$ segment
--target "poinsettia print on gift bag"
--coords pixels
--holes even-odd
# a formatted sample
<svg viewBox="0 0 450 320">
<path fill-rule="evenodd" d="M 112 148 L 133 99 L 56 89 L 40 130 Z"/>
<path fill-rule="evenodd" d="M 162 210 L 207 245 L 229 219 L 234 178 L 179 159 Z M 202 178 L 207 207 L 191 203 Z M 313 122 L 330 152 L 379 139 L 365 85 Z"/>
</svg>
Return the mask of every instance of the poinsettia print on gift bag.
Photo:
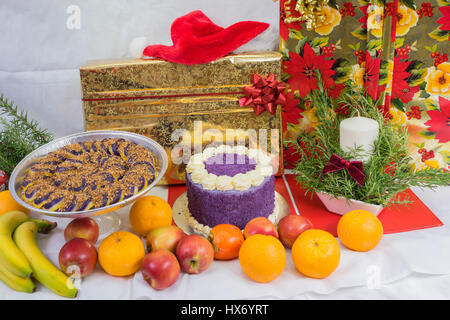
<svg viewBox="0 0 450 320">
<path fill-rule="evenodd" d="M 280 0 L 280 47 L 284 60 L 284 79 L 288 85 L 287 102 L 283 109 L 284 138 L 288 140 L 295 139 L 299 131 L 314 129 L 318 122 L 315 111 L 308 98 L 308 94 L 317 88 L 316 69 L 320 72 L 330 96 L 337 98 L 346 83 L 365 89 L 387 118 L 399 125 L 407 124 L 410 135 L 410 149 L 414 167 L 419 170 L 428 167 L 448 169 L 450 162 L 450 95 L 450 65 L 446 52 L 449 45 L 450 21 L 450 0 L 426 2 L 408 0 L 382 1 L 334 1 Z M 285 167 L 290 168 L 298 159 L 292 149 L 285 145 Z M 338 105 L 334 111 L 344 114 L 348 111 Z"/>
<path fill-rule="evenodd" d="M 394 55 L 394 77 L 392 81 L 392 88 L 390 108 L 390 115 L 392 119 L 400 124 L 407 123 L 410 140 L 410 153 L 414 161 L 414 167 L 420 170 L 429 167 L 449 169 L 450 161 L 450 64 L 448 60 L 450 25 L 450 0 L 438 0 L 436 1 L 394 1 L 396 10 L 395 15 L 396 23 L 393 28 L 391 41 L 395 42 Z"/>
<path fill-rule="evenodd" d="M 288 84 L 287 102 L 283 109 L 284 140 L 295 139 L 299 131 L 309 131 L 314 129 L 318 122 L 315 112 L 315 108 L 311 103 L 308 96 L 311 91 L 318 88 L 318 81 L 316 77 L 317 69 L 321 73 L 323 81 L 328 92 L 333 98 L 337 98 L 344 87 L 345 82 L 351 80 L 361 86 L 364 82 L 364 70 L 366 41 L 354 37 L 348 30 L 359 30 L 364 23 L 364 14 L 358 1 L 347 1 L 337 5 L 330 2 L 320 8 L 321 20 L 311 24 L 305 17 L 305 12 L 300 13 L 297 6 L 302 3 L 295 0 L 280 0 L 280 50 L 283 55 L 283 80 Z M 293 149 L 285 145 L 284 151 L 285 167 L 290 168 L 298 159 L 297 155 L 293 153 Z M 336 111 L 346 113 L 345 109 L 338 107 Z M 317 1 L 318 6 L 323 2 Z"/>
</svg>

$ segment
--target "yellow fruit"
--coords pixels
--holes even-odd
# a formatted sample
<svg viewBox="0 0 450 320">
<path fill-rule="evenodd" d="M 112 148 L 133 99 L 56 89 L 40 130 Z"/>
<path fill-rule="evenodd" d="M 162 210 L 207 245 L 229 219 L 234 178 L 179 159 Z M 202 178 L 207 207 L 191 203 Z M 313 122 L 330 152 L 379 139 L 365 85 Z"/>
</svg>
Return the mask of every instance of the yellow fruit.
<svg viewBox="0 0 450 320">
<path fill-rule="evenodd" d="M 147 236 L 150 231 L 159 227 L 171 225 L 172 223 L 172 209 L 168 203 L 160 197 L 154 196 L 146 196 L 136 201 L 131 208 L 129 215 L 130 222 L 135 232 L 144 237 Z"/>
<path fill-rule="evenodd" d="M 338 223 L 337 230 L 338 237 L 344 245 L 350 249 L 357 251 L 368 251 L 374 248 L 378 244 L 382 237 L 383 233 L 383 227 L 379 219 L 370 212 L 363 210 L 353 210 L 342 216 Z"/>
<path fill-rule="evenodd" d="M 31 278 L 23 278 L 16 275 L 12 273 L 1 263 L 0 264 L 0 281 L 4 282 L 7 285 L 12 289 L 21 292 L 30 293 L 34 292 L 35 288 L 35 286 Z"/>
<path fill-rule="evenodd" d="M 141 263 L 145 255 L 145 248 L 141 239 L 136 235 L 130 232 L 124 231 L 119 231 L 113 233 L 102 241 L 98 249 L 98 255 L 99 263 L 106 272 L 114 276 L 128 276 L 133 274 L 140 269 Z"/>
<path fill-rule="evenodd" d="M 328 276 L 335 271 L 339 264 L 340 260 L 340 250 L 338 242 L 331 234 L 325 231 L 317 229 L 310 229 L 305 231 L 297 238 L 292 247 L 292 257 L 295 266 L 299 272 L 309 277 L 320 279 Z"/>
<path fill-rule="evenodd" d="M 271 281 L 281 275 L 286 265 L 286 255 L 285 248 L 279 240 L 272 236 L 267 235 L 255 234 L 247 238 L 240 247 L 239 254 L 239 262 L 245 274 L 254 281 L 263 283 Z"/>
<path fill-rule="evenodd" d="M 55 293 L 64 297 L 74 298 L 77 294 L 77 290 L 70 278 L 69 278 L 45 257 L 38 246 L 36 240 L 36 236 L 38 229 L 36 222 L 28 221 L 21 224 L 14 232 L 13 237 L 16 244 L 23 253 L 30 263 L 33 272 L 32 276 L 38 281 Z"/>
<path fill-rule="evenodd" d="M 27 213 L 28 213 L 28 210 L 23 207 L 16 202 L 7 189 L 6 191 L 4 191 L 0 192 L 0 215 L 10 211 L 21 211 Z"/>
<path fill-rule="evenodd" d="M 26 278 L 30 276 L 33 271 L 26 257 L 14 241 L 13 238 L 13 233 L 18 227 L 29 219 L 28 215 L 20 211 L 10 211 L 0 216 L 0 263 L 10 272 L 20 277 Z"/>
</svg>

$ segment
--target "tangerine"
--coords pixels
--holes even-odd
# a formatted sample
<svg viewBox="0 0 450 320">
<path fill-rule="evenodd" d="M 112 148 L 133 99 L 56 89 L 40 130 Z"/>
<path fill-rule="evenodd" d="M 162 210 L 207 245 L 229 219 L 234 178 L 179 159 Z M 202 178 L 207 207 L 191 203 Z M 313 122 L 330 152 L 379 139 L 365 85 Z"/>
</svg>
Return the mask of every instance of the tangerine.
<svg viewBox="0 0 450 320">
<path fill-rule="evenodd" d="M 335 271 L 339 264 L 340 260 L 340 250 L 338 242 L 333 235 L 325 231 L 317 229 L 309 229 L 300 234 L 292 246 L 292 256 L 294 264 L 298 271 L 308 277 L 320 279 L 328 276 Z"/>
<path fill-rule="evenodd" d="M 12 211 L 21 211 L 27 213 L 29 213 L 29 211 L 16 202 L 8 190 L 0 192 L 0 215 Z"/>
<path fill-rule="evenodd" d="M 146 196 L 137 200 L 130 209 L 129 218 L 131 225 L 135 232 L 144 237 L 148 235 L 150 231 L 163 226 L 167 226 L 172 224 L 172 209 L 168 202 L 157 196 Z"/>
<path fill-rule="evenodd" d="M 383 233 L 383 227 L 379 219 L 374 215 L 368 211 L 364 210 L 354 210 L 347 213 L 341 217 L 338 223 L 337 230 L 338 237 L 344 245 L 350 249 L 357 251 L 368 251 L 374 248 L 378 244 L 382 237 Z"/>
<path fill-rule="evenodd" d="M 210 232 L 209 239 L 213 245 L 215 253 L 214 254 L 214 258 L 218 260 L 229 260 L 237 258 L 239 255 L 239 250 L 241 246 L 244 241 L 244 237 L 242 231 L 237 227 L 233 225 L 229 224 L 220 224 L 213 227 Z"/>
<path fill-rule="evenodd" d="M 239 260 L 241 267 L 246 275 L 251 279 L 257 282 L 264 283 L 272 281 L 281 275 L 286 265 L 286 251 L 280 240 L 272 236 L 259 234 L 255 234 L 247 238 L 240 247 L 239 254 Z"/>
<path fill-rule="evenodd" d="M 145 249 L 142 240 L 136 235 L 130 232 L 124 231 L 119 231 L 111 234 L 102 241 L 98 249 L 98 259 L 101 266 L 106 272 L 114 276 L 128 276 L 133 274 L 140 269 L 141 263 L 145 255 Z"/>
</svg>

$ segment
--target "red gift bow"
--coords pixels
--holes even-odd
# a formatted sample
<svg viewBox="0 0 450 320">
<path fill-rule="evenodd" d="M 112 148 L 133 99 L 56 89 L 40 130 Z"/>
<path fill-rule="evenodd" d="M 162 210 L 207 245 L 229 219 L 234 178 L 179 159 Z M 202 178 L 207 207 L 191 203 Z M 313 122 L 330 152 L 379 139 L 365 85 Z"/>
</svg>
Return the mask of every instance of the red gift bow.
<svg viewBox="0 0 450 320">
<path fill-rule="evenodd" d="M 363 171 L 363 165 L 361 161 L 348 161 L 342 158 L 335 154 L 332 154 L 329 161 L 329 164 L 325 165 L 322 173 L 324 174 L 345 169 L 349 174 L 356 182 L 362 186 L 364 183 L 365 175 Z"/>
<path fill-rule="evenodd" d="M 286 105 L 286 99 L 284 92 L 286 85 L 283 83 L 276 80 L 274 73 L 262 78 L 259 74 L 253 74 L 252 86 L 244 87 L 243 90 L 245 94 L 245 97 L 239 99 L 239 105 L 244 106 L 253 107 L 256 115 L 261 115 L 265 110 L 274 115 L 278 104 L 282 105 Z"/>
</svg>

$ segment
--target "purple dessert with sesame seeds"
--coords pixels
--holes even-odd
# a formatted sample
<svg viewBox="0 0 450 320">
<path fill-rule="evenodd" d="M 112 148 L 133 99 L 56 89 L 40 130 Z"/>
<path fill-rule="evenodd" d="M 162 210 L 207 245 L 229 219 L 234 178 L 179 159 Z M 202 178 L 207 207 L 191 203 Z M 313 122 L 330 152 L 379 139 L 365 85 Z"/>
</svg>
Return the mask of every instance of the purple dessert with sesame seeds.
<svg viewBox="0 0 450 320">
<path fill-rule="evenodd" d="M 52 211 L 67 212 L 88 210 L 94 208 L 98 208 L 117 203 L 136 194 L 155 180 L 157 171 L 157 163 L 154 156 L 150 150 L 131 141 L 124 139 L 104 139 L 80 142 L 65 146 L 48 154 L 42 158 L 27 171 L 21 185 L 21 194 L 23 199 L 34 207 Z"/>
</svg>

